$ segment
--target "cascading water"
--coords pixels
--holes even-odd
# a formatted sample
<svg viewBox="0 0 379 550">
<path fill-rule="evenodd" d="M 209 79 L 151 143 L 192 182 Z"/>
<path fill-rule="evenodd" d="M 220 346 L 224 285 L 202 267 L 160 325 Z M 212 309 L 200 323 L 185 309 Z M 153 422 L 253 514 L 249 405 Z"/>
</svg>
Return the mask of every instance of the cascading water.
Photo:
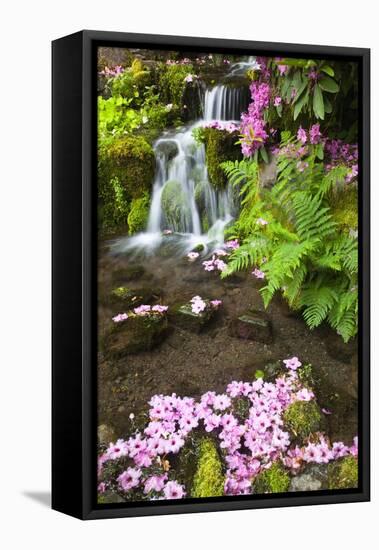
<svg viewBox="0 0 379 550">
<path fill-rule="evenodd" d="M 208 180 L 204 145 L 197 144 L 192 134 L 193 129 L 215 120 L 222 121 L 238 121 L 242 112 L 248 107 L 248 91 L 246 87 L 238 87 L 228 84 L 218 84 L 203 93 L 203 118 L 188 127 L 180 129 L 174 133 L 167 132 L 155 142 L 154 147 L 157 168 L 154 182 L 146 232 L 116 243 L 116 251 L 142 246 L 145 250 L 153 249 L 162 242 L 162 232 L 172 231 L 179 236 L 185 249 L 190 250 L 194 245 L 202 243 L 207 250 L 209 245 L 218 246 L 223 243 L 225 226 L 232 220 L 235 209 L 232 190 L 228 188 L 222 191 L 215 190 Z M 200 195 L 204 205 L 202 216 L 198 205 Z"/>
</svg>

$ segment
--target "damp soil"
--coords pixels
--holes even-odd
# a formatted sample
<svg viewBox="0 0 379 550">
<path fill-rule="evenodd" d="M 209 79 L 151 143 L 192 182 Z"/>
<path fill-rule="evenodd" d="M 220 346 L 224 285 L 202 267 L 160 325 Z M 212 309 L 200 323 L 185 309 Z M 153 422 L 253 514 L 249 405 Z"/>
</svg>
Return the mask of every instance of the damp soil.
<svg viewBox="0 0 379 550">
<path fill-rule="evenodd" d="M 276 297 L 266 311 L 273 325 L 273 341 L 269 344 L 237 338 L 230 332 L 230 324 L 239 316 L 251 308 L 265 312 L 259 289 L 263 285 L 248 272 L 222 280 L 217 273 L 203 271 L 200 261 L 190 264 L 186 258 L 176 258 L 162 253 L 143 258 L 133 258 L 127 255 L 112 255 L 106 242 L 99 247 L 98 277 L 98 314 L 99 342 L 113 325 L 111 319 L 117 312 L 109 301 L 111 290 L 123 284 L 131 289 L 152 288 L 157 303 L 173 306 L 178 303 L 185 303 L 195 295 L 210 299 L 222 299 L 222 308 L 215 318 L 201 333 L 197 334 L 172 325 L 166 338 L 153 350 L 140 352 L 113 360 L 102 352 L 98 351 L 98 425 L 105 424 L 116 437 L 127 437 L 140 419 L 144 420 L 152 394 L 174 394 L 196 397 L 209 390 L 223 392 L 227 384 L 233 380 L 252 381 L 257 370 L 270 363 L 296 355 L 305 364 L 312 363 L 319 405 L 332 414 L 325 414 L 326 431 L 332 441 L 342 440 L 349 443 L 357 432 L 357 393 L 358 381 L 356 340 L 344 344 L 339 336 L 326 326 L 310 332 L 299 314 L 290 311 L 280 297 Z M 134 422 L 128 417 L 132 413 L 136 416 Z"/>
</svg>

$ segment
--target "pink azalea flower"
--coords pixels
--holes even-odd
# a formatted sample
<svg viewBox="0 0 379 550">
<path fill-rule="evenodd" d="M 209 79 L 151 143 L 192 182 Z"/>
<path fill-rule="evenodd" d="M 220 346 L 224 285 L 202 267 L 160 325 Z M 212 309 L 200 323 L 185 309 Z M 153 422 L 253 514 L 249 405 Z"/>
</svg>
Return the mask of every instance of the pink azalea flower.
<svg viewBox="0 0 379 550">
<path fill-rule="evenodd" d="M 297 139 L 303 143 L 304 144 L 306 143 L 308 138 L 307 139 L 307 134 L 305 130 L 300 126 L 297 133 Z"/>
<path fill-rule="evenodd" d="M 188 260 L 192 262 L 192 261 L 196 260 L 199 256 L 199 253 L 197 252 L 189 252 L 187 255 Z"/>
<path fill-rule="evenodd" d="M 149 305 L 141 305 L 141 306 L 134 308 L 134 313 L 137 315 L 144 316 L 149 315 L 149 314 L 151 310 L 151 306 Z"/>
<path fill-rule="evenodd" d="M 118 323 L 124 321 L 128 319 L 128 315 L 125 313 L 121 313 L 113 317 L 112 318 L 113 322 Z"/>
<path fill-rule="evenodd" d="M 210 303 L 213 308 L 217 309 L 222 305 L 222 301 L 220 300 L 211 300 Z"/>
<path fill-rule="evenodd" d="M 175 481 L 168 481 L 164 488 L 164 495 L 166 499 L 179 499 L 183 498 L 186 494 L 182 485 L 179 484 Z"/>
<path fill-rule="evenodd" d="M 303 388 L 297 392 L 296 395 L 296 399 L 302 401 L 309 401 L 313 399 L 314 397 L 314 393 L 306 388 Z"/>
<path fill-rule="evenodd" d="M 118 476 L 117 480 L 121 488 L 126 492 L 133 488 L 137 487 L 140 482 L 140 478 L 142 474 L 141 470 L 129 467 L 128 469 Z"/>
<path fill-rule="evenodd" d="M 164 313 L 168 310 L 168 306 L 160 305 L 154 305 L 151 309 L 153 312 Z"/>
<path fill-rule="evenodd" d="M 214 399 L 214 403 L 213 405 L 215 409 L 220 410 L 224 410 L 229 407 L 230 407 L 231 403 L 231 401 L 229 397 L 225 394 L 220 394 L 222 395 L 216 395 Z"/>
<path fill-rule="evenodd" d="M 309 132 L 310 138 L 310 143 L 312 144 L 316 144 L 320 143 L 322 135 L 320 131 L 320 124 L 317 123 L 317 124 L 312 125 Z"/>
<path fill-rule="evenodd" d="M 265 273 L 257 268 L 256 268 L 252 271 L 252 275 L 256 277 L 258 279 L 264 279 L 265 277 Z"/>
<path fill-rule="evenodd" d="M 238 239 L 234 239 L 226 242 L 225 245 L 227 248 L 234 249 L 239 248 L 239 243 Z"/>
<path fill-rule="evenodd" d="M 159 492 L 163 490 L 165 483 L 167 479 L 167 474 L 162 474 L 164 475 L 154 475 L 146 479 L 145 483 L 144 484 L 144 493 L 147 494 L 151 492 L 152 491 Z"/>
<path fill-rule="evenodd" d="M 102 483 L 99 483 L 97 490 L 98 490 L 98 493 L 104 493 L 106 490 L 106 484 L 104 482 L 100 482 Z"/>
<path fill-rule="evenodd" d="M 280 105 L 282 101 L 282 98 L 280 96 L 276 96 L 278 97 L 275 97 L 274 102 L 274 106 L 276 107 Z"/>
<path fill-rule="evenodd" d="M 301 366 L 302 364 L 296 356 L 290 359 L 284 360 L 283 361 L 287 369 L 294 370 L 295 370 Z"/>
</svg>

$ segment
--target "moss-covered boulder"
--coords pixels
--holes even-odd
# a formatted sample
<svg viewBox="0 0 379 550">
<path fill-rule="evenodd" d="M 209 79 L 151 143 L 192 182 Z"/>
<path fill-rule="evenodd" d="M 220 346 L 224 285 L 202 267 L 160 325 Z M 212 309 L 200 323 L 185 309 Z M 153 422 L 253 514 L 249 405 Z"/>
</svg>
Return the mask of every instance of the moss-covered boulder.
<svg viewBox="0 0 379 550">
<path fill-rule="evenodd" d="M 276 493 L 287 492 L 290 485 L 290 476 L 280 463 L 275 462 L 267 469 L 262 470 L 255 479 L 253 483 L 253 491 L 255 494 Z"/>
<path fill-rule="evenodd" d="M 232 133 L 211 128 L 206 128 L 204 134 L 204 138 L 206 153 L 206 159 L 209 181 L 215 188 L 222 189 L 227 185 L 227 178 L 224 171 L 220 166 L 220 163 L 229 160 L 234 161 L 242 158 L 241 150 L 239 145 L 235 145 L 239 135 L 236 132 Z"/>
<path fill-rule="evenodd" d="M 209 438 L 204 438 L 199 445 L 199 455 L 196 472 L 193 481 L 191 496 L 195 498 L 214 497 L 224 495 L 224 489 L 225 477 L 223 473 L 223 469 L 219 454 L 214 442 Z"/>
<path fill-rule="evenodd" d="M 138 198 L 149 192 L 152 186 L 155 170 L 155 157 L 154 152 L 150 144 L 142 136 L 125 136 L 113 140 L 99 150 L 99 181 L 100 185 L 116 177 L 120 182 L 129 198 Z"/>
<path fill-rule="evenodd" d="M 283 414 L 283 418 L 285 429 L 291 432 L 294 436 L 300 440 L 303 440 L 313 433 L 319 431 L 321 427 L 321 422 L 322 418 L 320 409 L 315 401 L 311 400 L 312 401 L 296 401 L 287 407 Z"/>
<path fill-rule="evenodd" d="M 358 488 L 358 462 L 356 458 L 352 456 L 348 456 L 334 462 L 331 462 L 328 466 L 328 485 L 329 489 L 339 489 Z"/>
<path fill-rule="evenodd" d="M 138 352 L 151 350 L 162 342 L 167 335 L 168 331 L 168 322 L 166 316 L 162 315 L 152 315 L 144 316 L 130 315 L 128 319 L 122 322 L 115 324 L 104 340 L 104 353 L 111 358 L 114 359 Z"/>
<path fill-rule="evenodd" d="M 142 287 L 143 288 L 132 289 L 126 286 L 120 286 L 112 289 L 110 296 L 110 301 L 117 309 L 117 311 L 125 311 L 143 304 L 149 304 L 154 301 L 159 301 L 162 294 L 160 290 Z"/>
<path fill-rule="evenodd" d="M 131 234 L 141 231 L 146 227 L 149 211 L 149 198 L 146 194 L 143 196 L 138 198 L 134 198 L 131 203 L 130 210 L 127 220 L 130 235 Z"/>
<path fill-rule="evenodd" d="M 167 225 L 169 227 L 177 231 L 183 228 L 186 223 L 186 221 L 189 222 L 190 216 L 190 208 L 188 198 L 184 192 L 180 182 L 174 180 L 170 180 L 164 186 L 161 197 L 161 202 L 162 208 Z"/>
<path fill-rule="evenodd" d="M 172 160 L 178 153 L 179 152 L 177 143 L 173 140 L 171 140 L 167 138 L 168 139 L 165 139 L 159 140 L 155 147 L 157 155 L 159 156 L 160 155 L 164 157 L 167 161 Z"/>
</svg>

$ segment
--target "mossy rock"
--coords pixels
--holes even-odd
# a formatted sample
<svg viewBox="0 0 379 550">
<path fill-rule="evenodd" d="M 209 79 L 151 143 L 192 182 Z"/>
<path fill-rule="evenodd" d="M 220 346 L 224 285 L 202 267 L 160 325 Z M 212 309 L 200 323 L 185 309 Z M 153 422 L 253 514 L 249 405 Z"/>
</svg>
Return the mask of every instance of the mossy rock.
<svg viewBox="0 0 379 550">
<path fill-rule="evenodd" d="M 358 196 L 357 185 L 353 183 L 348 186 L 345 184 L 343 188 L 331 194 L 330 199 L 331 212 L 335 221 L 341 226 L 347 229 L 351 229 L 356 230 L 358 226 Z"/>
<path fill-rule="evenodd" d="M 253 494 L 278 493 L 287 492 L 290 485 L 290 476 L 280 463 L 276 462 L 271 465 L 270 468 L 262 470 L 255 479 L 253 483 Z"/>
<path fill-rule="evenodd" d="M 118 307 L 118 311 L 121 310 L 125 311 L 143 304 L 148 304 L 160 298 L 162 294 L 160 290 L 149 288 L 143 288 L 134 289 L 124 286 L 114 288 L 111 292 L 110 299 L 111 303 Z"/>
<path fill-rule="evenodd" d="M 126 136 L 116 139 L 100 149 L 99 154 L 99 178 L 100 184 L 113 178 L 118 178 L 126 193 L 127 197 L 134 198 L 140 198 L 145 194 L 150 192 L 154 178 L 155 168 L 155 156 L 151 145 L 142 136 Z"/>
<path fill-rule="evenodd" d="M 134 198 L 131 203 L 130 210 L 127 220 L 130 235 L 131 234 L 141 231 L 145 228 L 147 223 L 149 211 L 149 198 L 146 194 L 142 197 L 138 198 Z"/>
<path fill-rule="evenodd" d="M 216 312 L 216 310 L 208 308 L 204 311 L 197 314 L 192 311 L 191 304 L 177 304 L 171 308 L 171 312 L 169 314 L 171 322 L 177 327 L 196 333 L 200 333 L 210 322 L 213 318 Z"/>
<path fill-rule="evenodd" d="M 205 139 L 206 159 L 209 181 L 215 188 L 222 189 L 226 187 L 228 181 L 225 173 L 219 164 L 228 160 L 232 161 L 241 159 L 242 157 L 240 146 L 235 144 L 238 138 L 237 133 L 230 133 L 211 128 L 207 128 L 205 131 Z"/>
<path fill-rule="evenodd" d="M 157 155 L 161 155 L 164 156 L 167 161 L 171 160 L 172 159 L 177 155 L 179 151 L 177 143 L 173 140 L 167 139 L 161 139 L 156 145 L 156 151 Z"/>
<path fill-rule="evenodd" d="M 264 376 L 265 381 L 272 382 L 277 378 L 283 375 L 284 375 L 286 370 L 282 361 L 279 360 L 275 362 L 271 362 L 264 366 L 263 370 Z"/>
<path fill-rule="evenodd" d="M 287 407 L 283 415 L 284 425 L 286 429 L 293 433 L 294 436 L 300 440 L 303 440 L 315 432 L 319 431 L 321 428 L 321 424 L 322 418 L 320 409 L 315 401 L 311 400 L 312 401 L 296 401 Z"/>
<path fill-rule="evenodd" d="M 194 252 L 200 253 L 204 251 L 204 244 L 200 243 L 194 247 L 191 251 Z"/>
<path fill-rule="evenodd" d="M 328 481 L 329 489 L 339 489 L 358 488 L 358 462 L 356 458 L 352 456 L 347 456 L 337 461 L 333 462 L 328 465 Z"/>
<path fill-rule="evenodd" d="M 126 320 L 113 326 L 112 329 L 104 340 L 103 349 L 105 355 L 115 359 L 134 353 L 151 350 L 160 344 L 168 334 L 168 322 L 166 316 L 160 315 L 154 315 L 150 316 L 131 316 Z"/>
<path fill-rule="evenodd" d="M 182 229 L 184 224 L 190 220 L 190 207 L 187 198 L 179 181 L 173 180 L 169 180 L 165 185 L 162 192 L 161 201 L 162 208 L 167 225 L 169 227 L 177 231 Z"/>
<path fill-rule="evenodd" d="M 215 444 L 211 438 L 204 438 L 199 445 L 199 456 L 195 475 L 193 481 L 191 496 L 195 498 L 214 497 L 224 495 L 224 489 L 225 477 L 223 473 L 223 469 L 219 454 Z"/>
</svg>

